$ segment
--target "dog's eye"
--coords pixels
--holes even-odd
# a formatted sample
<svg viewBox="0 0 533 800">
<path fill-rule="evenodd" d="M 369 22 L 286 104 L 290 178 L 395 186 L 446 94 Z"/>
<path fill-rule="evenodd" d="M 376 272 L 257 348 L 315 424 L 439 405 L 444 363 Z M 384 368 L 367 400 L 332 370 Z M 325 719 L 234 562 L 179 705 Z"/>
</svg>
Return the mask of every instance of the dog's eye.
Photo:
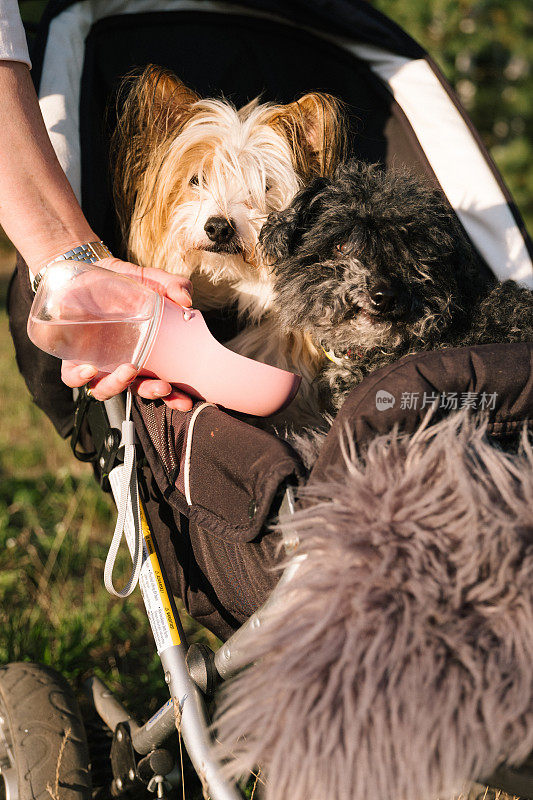
<svg viewBox="0 0 533 800">
<path fill-rule="evenodd" d="M 369 293 L 370 302 L 374 310 L 379 313 L 384 313 L 391 310 L 394 307 L 398 293 L 394 288 L 383 284 L 381 284 L 372 288 Z"/>
<path fill-rule="evenodd" d="M 199 179 L 197 174 L 191 177 L 189 183 L 190 186 L 198 186 L 199 184 Z"/>
<path fill-rule="evenodd" d="M 265 190 L 267 193 L 271 190 L 272 186 L 272 183 L 268 180 L 267 179 L 265 186 Z"/>
<path fill-rule="evenodd" d="M 347 251 L 348 247 L 348 243 L 346 241 L 345 243 L 339 244 L 336 245 L 335 248 L 338 252 L 343 253 L 345 253 Z"/>
</svg>

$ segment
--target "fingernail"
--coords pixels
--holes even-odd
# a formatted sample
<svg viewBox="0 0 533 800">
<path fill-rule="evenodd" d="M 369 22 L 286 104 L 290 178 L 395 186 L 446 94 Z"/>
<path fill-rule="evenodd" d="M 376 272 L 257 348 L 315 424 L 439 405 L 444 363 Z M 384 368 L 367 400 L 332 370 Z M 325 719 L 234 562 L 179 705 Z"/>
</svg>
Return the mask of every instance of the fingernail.
<svg viewBox="0 0 533 800">
<path fill-rule="evenodd" d="M 88 380 L 95 376 L 97 374 L 97 370 L 95 368 L 91 367 L 85 367 L 80 370 L 80 377 L 83 379 Z"/>
</svg>

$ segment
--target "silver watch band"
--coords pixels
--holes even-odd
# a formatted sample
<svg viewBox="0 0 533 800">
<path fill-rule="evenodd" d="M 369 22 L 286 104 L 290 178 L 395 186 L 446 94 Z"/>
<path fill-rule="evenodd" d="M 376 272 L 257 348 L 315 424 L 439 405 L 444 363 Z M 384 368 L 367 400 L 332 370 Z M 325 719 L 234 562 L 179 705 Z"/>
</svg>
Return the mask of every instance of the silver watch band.
<svg viewBox="0 0 533 800">
<path fill-rule="evenodd" d="M 88 263 L 94 263 L 98 260 L 112 256 L 111 252 L 102 241 L 96 241 L 79 245 L 64 253 L 58 256 L 41 269 L 34 279 L 33 286 L 35 292 L 47 268 L 52 264 L 65 260 L 82 261 Z"/>
</svg>

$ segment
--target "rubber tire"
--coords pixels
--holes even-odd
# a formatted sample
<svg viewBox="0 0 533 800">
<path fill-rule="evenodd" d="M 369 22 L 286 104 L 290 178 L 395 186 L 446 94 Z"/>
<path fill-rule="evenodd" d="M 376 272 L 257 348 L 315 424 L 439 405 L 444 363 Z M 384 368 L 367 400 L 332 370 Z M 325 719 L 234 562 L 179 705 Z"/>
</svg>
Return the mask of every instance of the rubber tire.
<svg viewBox="0 0 533 800">
<path fill-rule="evenodd" d="M 28 663 L 12 663 L 0 668 L 0 704 L 5 710 L 11 735 L 18 778 L 19 800 L 50 800 L 47 784 L 55 790 L 59 752 L 67 730 L 71 730 L 63 752 L 59 772 L 59 800 L 88 800 L 91 796 L 91 783 L 89 765 L 89 756 L 85 731 L 77 701 L 69 685 L 61 675 L 49 667 Z"/>
</svg>

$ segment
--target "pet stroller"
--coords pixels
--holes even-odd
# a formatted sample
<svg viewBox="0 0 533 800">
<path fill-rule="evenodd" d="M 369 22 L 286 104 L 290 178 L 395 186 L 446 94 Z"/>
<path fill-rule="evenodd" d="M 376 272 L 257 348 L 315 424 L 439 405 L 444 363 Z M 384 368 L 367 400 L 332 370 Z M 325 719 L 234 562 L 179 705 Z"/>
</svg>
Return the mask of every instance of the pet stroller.
<svg viewBox="0 0 533 800">
<path fill-rule="evenodd" d="M 108 146 L 114 123 L 113 100 L 120 79 L 133 68 L 153 62 L 169 68 L 203 96 L 224 94 L 240 105 L 257 96 L 287 103 L 310 89 L 329 92 L 349 104 L 351 151 L 365 161 L 407 165 L 441 187 L 487 266 L 501 279 L 512 278 L 533 287 L 532 245 L 517 211 L 492 162 L 450 88 L 430 58 L 407 34 L 364 2 L 249 0 L 236 4 L 214 0 L 50 0 L 33 47 L 33 72 L 50 138 L 91 225 L 116 254 L 121 252 L 109 183 Z M 268 529 L 282 507 L 290 520 L 294 485 L 306 475 L 298 457 L 281 441 L 216 408 L 195 408 L 192 413 L 170 412 L 162 403 L 137 401 L 132 412 L 143 458 L 140 473 L 144 537 L 143 596 L 172 699 L 141 727 L 96 679 L 89 687 L 97 711 L 112 731 L 113 796 L 125 795 L 143 782 L 163 797 L 173 765 L 162 745 L 179 723 L 190 758 L 213 800 L 236 798 L 239 792 L 223 778 L 213 754 L 204 703 L 218 681 L 232 676 L 248 661 L 240 641 L 263 622 L 264 604 L 275 604 L 278 587 L 291 578 L 296 560 L 280 580 L 270 568 L 277 563 L 279 534 Z M 120 430 L 124 408 L 118 400 L 99 405 L 82 391 L 76 402 L 59 378 L 59 362 L 35 349 L 26 337 L 26 321 L 32 297 L 26 266 L 19 260 L 9 295 L 10 320 L 19 366 L 34 399 L 81 458 L 92 461 L 103 485 L 116 490 L 121 463 Z M 411 358 L 396 378 L 411 389 L 496 390 L 500 400 L 491 413 L 492 432 L 503 435 L 519 427 L 533 412 L 531 380 L 533 348 L 526 344 L 424 354 L 423 363 Z M 38 797 L 54 774 L 60 741 L 34 775 L 27 768 L 28 745 L 14 724 L 17 700 L 37 683 L 59 692 L 77 723 L 78 752 L 73 755 L 68 797 L 90 797 L 83 729 L 72 699 L 57 677 L 38 667 L 8 665 L 1 677 L 0 761 L 6 799 Z M 384 379 L 382 370 L 353 391 L 325 443 L 312 473 L 320 478 L 340 456 L 338 432 L 347 420 L 359 444 L 397 424 L 413 432 L 422 417 L 396 405 L 395 413 L 383 414 L 373 400 Z M 172 596 L 179 595 L 192 616 L 226 641 L 216 655 L 199 646 L 187 648 Z M 507 770 L 497 776 L 502 789 L 533 797 L 533 777 Z M 210 321 L 213 331 L 224 341 L 236 331 L 230 314 Z M 289 524 L 285 536 L 288 551 L 294 546 Z"/>
</svg>

